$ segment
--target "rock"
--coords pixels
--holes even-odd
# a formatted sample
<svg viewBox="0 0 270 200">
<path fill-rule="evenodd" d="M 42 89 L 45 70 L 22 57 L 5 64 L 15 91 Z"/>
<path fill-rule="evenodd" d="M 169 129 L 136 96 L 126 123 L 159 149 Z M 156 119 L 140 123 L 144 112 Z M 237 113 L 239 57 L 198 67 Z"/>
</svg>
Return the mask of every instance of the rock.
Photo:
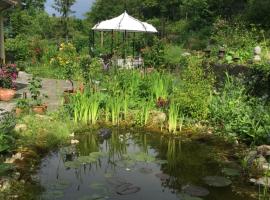
<svg viewBox="0 0 270 200">
<path fill-rule="evenodd" d="M 2 192 L 6 190 L 10 189 L 11 186 L 10 179 L 1 179 L 0 182 L 0 191 Z"/>
<path fill-rule="evenodd" d="M 23 160 L 22 153 L 19 152 L 17 153 L 10 158 L 7 158 L 5 162 L 6 163 L 11 164 L 15 162 L 17 160 Z"/>
<path fill-rule="evenodd" d="M 185 57 L 191 56 L 191 53 L 187 52 L 185 52 L 181 54 L 184 58 Z"/>
<path fill-rule="evenodd" d="M 261 61 L 261 57 L 259 55 L 255 55 L 253 59 L 254 62 L 260 62 Z"/>
<path fill-rule="evenodd" d="M 270 177 L 264 177 L 256 179 L 252 178 L 251 177 L 250 182 L 256 185 L 261 186 L 265 186 L 270 187 Z"/>
<path fill-rule="evenodd" d="M 165 182 L 170 179 L 170 176 L 166 174 L 162 173 L 159 173 L 154 175 L 161 180 L 163 182 Z"/>
<path fill-rule="evenodd" d="M 27 125 L 25 124 L 17 124 L 14 129 L 16 132 L 22 132 L 27 130 Z"/>
<path fill-rule="evenodd" d="M 264 156 L 270 153 L 270 146 L 268 145 L 260 145 L 262 146 L 258 146 L 257 149 L 257 153 L 263 155 Z"/>
<path fill-rule="evenodd" d="M 260 46 L 256 46 L 254 49 L 254 55 L 261 55 L 261 53 L 262 51 Z"/>
<path fill-rule="evenodd" d="M 164 112 L 156 111 L 151 111 L 150 114 L 149 120 L 149 124 L 151 124 L 153 126 L 158 126 L 162 124 L 166 121 L 166 114 Z"/>
<path fill-rule="evenodd" d="M 98 135 L 101 139 L 109 139 L 111 137 L 112 133 L 113 132 L 109 129 L 104 128 L 104 129 L 99 130 Z"/>
<path fill-rule="evenodd" d="M 80 142 L 78 141 L 79 140 L 73 139 L 71 140 L 71 144 L 78 144 Z"/>
<path fill-rule="evenodd" d="M 267 160 L 261 155 L 253 161 L 253 165 L 260 169 L 263 169 L 263 166 L 266 164 L 268 164 Z"/>
</svg>

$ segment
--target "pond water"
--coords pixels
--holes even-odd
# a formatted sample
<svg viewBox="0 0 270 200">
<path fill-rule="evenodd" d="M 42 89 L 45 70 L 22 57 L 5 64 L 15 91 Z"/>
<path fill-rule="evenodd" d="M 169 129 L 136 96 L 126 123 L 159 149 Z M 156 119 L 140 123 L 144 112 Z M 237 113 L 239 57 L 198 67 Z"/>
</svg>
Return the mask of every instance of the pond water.
<svg viewBox="0 0 270 200">
<path fill-rule="evenodd" d="M 250 193 L 256 193 L 256 188 L 245 183 L 240 173 L 237 163 L 225 159 L 226 156 L 232 156 L 233 150 L 232 146 L 221 141 L 212 138 L 188 140 L 165 137 L 155 133 L 145 133 L 118 129 L 112 131 L 112 135 L 107 141 L 97 137 L 97 131 L 92 133 L 86 133 L 76 138 L 80 143 L 62 148 L 58 151 L 52 153 L 42 160 L 41 166 L 38 172 L 39 181 L 44 190 L 40 199 L 78 200 L 100 200 L 104 199 L 127 200 L 198 200 L 202 199 L 209 200 L 234 200 L 243 199 L 247 200 L 256 199 L 251 197 Z"/>
</svg>

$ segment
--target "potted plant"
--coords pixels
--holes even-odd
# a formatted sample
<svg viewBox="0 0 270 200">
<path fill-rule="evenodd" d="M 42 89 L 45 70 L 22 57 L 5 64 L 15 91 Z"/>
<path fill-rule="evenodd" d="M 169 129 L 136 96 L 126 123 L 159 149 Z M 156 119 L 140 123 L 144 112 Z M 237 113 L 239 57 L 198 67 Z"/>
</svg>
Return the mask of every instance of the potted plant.
<svg viewBox="0 0 270 200">
<path fill-rule="evenodd" d="M 16 94 L 15 85 L 15 81 L 18 75 L 17 68 L 16 70 L 16 65 L 11 64 L 9 65 L 1 66 L 0 69 L 0 100 L 3 101 L 9 101 L 14 98 L 15 94 Z"/>
<path fill-rule="evenodd" d="M 29 100 L 25 98 L 20 98 L 22 99 L 18 99 L 16 103 L 16 111 L 15 111 L 17 116 L 19 116 L 21 113 L 26 112 L 29 110 L 30 105 Z"/>
<path fill-rule="evenodd" d="M 47 105 L 42 102 L 44 101 L 42 101 L 44 97 L 48 97 L 45 95 L 41 94 L 41 87 L 42 89 L 41 79 L 37 78 L 38 77 L 33 77 L 29 82 L 29 89 L 31 97 L 32 103 L 31 101 L 32 111 L 35 113 L 40 114 L 44 114 L 47 110 Z"/>
</svg>

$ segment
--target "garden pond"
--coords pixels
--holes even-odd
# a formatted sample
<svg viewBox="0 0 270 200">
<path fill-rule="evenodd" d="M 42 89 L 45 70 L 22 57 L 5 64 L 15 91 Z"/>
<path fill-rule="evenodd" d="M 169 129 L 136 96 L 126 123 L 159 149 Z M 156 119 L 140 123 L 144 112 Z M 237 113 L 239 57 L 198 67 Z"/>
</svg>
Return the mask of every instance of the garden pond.
<svg viewBox="0 0 270 200">
<path fill-rule="evenodd" d="M 183 138 L 173 138 L 155 133 L 146 132 L 122 129 L 114 129 L 109 137 L 105 139 L 98 136 L 99 131 L 91 131 L 74 137 L 80 142 L 69 146 L 60 148 L 59 150 L 52 152 L 46 157 L 42 161 L 36 176 L 37 182 L 42 186 L 43 191 L 37 199 L 81 200 L 101 200 L 105 199 L 126 200 L 144 200 L 148 199 L 163 200 L 198 200 L 202 199 L 207 200 L 234 200 L 243 199 L 247 200 L 256 199 L 257 187 L 249 185 L 242 174 L 241 169 L 235 157 L 235 148 L 233 144 L 228 144 L 220 139 L 210 136 L 206 138 L 199 136 L 193 139 Z"/>
</svg>

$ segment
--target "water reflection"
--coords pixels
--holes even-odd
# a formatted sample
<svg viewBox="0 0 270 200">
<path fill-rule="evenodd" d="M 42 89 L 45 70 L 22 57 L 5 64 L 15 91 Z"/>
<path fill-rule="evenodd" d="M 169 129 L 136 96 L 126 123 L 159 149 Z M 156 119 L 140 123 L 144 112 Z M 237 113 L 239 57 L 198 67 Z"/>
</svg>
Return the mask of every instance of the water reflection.
<svg viewBox="0 0 270 200">
<path fill-rule="evenodd" d="M 39 174 L 41 182 L 46 191 L 41 198 L 48 199 L 52 198 L 69 200 L 78 199 L 104 199 L 131 200 L 144 199 L 169 200 L 184 199 L 188 198 L 190 194 L 183 194 L 183 187 L 188 191 L 200 190 L 210 191 L 203 199 L 210 200 L 216 199 L 223 200 L 231 200 L 242 199 L 251 200 L 251 197 L 244 195 L 240 196 L 234 192 L 231 186 L 223 188 L 216 188 L 206 185 L 202 179 L 206 176 L 216 176 L 221 175 L 222 164 L 216 158 L 217 150 L 216 146 L 223 145 L 218 143 L 203 143 L 196 141 L 186 141 L 169 137 L 165 137 L 154 133 L 144 133 L 117 129 L 112 132 L 111 138 L 107 140 L 101 140 L 97 136 L 96 132 L 87 133 L 77 138 L 81 142 L 75 146 L 71 146 L 63 148 L 45 159 Z M 235 179 L 232 183 L 242 188 L 249 188 L 249 186 Z M 51 184 L 58 185 L 52 189 Z M 63 188 L 63 182 L 67 184 Z"/>
</svg>

